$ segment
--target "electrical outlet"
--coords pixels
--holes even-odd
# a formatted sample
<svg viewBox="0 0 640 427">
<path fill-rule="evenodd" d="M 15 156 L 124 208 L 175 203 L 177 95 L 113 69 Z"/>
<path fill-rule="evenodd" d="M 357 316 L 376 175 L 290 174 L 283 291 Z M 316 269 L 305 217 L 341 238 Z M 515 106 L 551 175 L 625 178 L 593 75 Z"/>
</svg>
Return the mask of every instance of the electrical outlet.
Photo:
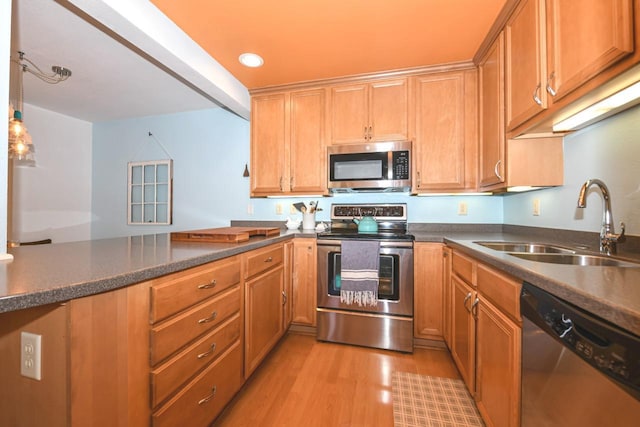
<svg viewBox="0 0 640 427">
<path fill-rule="evenodd" d="M 282 215 L 283 213 L 283 207 L 281 203 L 277 203 L 275 208 L 277 216 L 278 215 Z"/>
<path fill-rule="evenodd" d="M 468 211 L 468 207 L 466 202 L 462 201 L 458 203 L 458 215 L 467 215 Z"/>
<path fill-rule="evenodd" d="M 540 214 L 540 200 L 538 199 L 534 199 L 533 202 L 533 212 L 532 212 L 534 216 L 539 216 Z"/>
<path fill-rule="evenodd" d="M 41 380 L 41 342 L 42 336 L 26 332 L 21 332 L 21 375 L 30 378 L 37 380 Z"/>
<path fill-rule="evenodd" d="M 254 211 L 254 207 L 250 202 L 247 207 L 247 212 L 249 215 L 253 215 Z"/>
</svg>

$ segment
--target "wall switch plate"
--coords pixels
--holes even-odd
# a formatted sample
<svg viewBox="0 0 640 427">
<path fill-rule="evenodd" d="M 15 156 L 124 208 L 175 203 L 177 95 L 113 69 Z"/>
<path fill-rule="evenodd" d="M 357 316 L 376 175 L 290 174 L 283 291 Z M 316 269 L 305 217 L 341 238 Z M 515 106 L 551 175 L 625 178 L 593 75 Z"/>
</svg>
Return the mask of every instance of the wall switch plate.
<svg viewBox="0 0 640 427">
<path fill-rule="evenodd" d="M 277 216 L 278 215 L 282 215 L 283 213 L 283 207 L 281 203 L 277 203 L 275 208 Z"/>
<path fill-rule="evenodd" d="M 247 208 L 247 212 L 249 215 L 253 215 L 254 211 L 254 208 L 252 204 L 250 204 L 252 203 L 248 204 Z"/>
<path fill-rule="evenodd" d="M 536 199 L 533 200 L 533 212 L 532 212 L 534 216 L 539 216 L 540 214 L 540 200 L 536 198 Z"/>
<path fill-rule="evenodd" d="M 42 336 L 26 332 L 21 332 L 21 375 L 30 378 L 37 380 L 41 380 L 41 346 Z"/>
<path fill-rule="evenodd" d="M 467 203 L 462 201 L 463 202 L 459 202 L 458 207 L 458 215 L 467 215 L 468 211 L 468 208 Z"/>
</svg>

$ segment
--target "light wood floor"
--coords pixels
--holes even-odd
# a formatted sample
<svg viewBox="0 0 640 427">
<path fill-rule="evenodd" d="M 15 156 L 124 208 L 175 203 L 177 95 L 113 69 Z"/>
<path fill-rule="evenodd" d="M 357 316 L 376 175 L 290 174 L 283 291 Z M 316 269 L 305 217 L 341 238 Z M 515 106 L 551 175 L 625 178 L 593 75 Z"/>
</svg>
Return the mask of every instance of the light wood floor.
<svg viewBox="0 0 640 427">
<path fill-rule="evenodd" d="M 409 354 L 330 343 L 317 342 L 314 336 L 289 333 L 279 344 L 247 382 L 235 399 L 212 426 L 219 427 L 258 426 L 332 427 L 337 426 L 393 426 L 392 403 L 392 372 L 401 371 L 443 377 L 460 378 L 447 349 L 416 349 L 413 354 Z"/>
</svg>

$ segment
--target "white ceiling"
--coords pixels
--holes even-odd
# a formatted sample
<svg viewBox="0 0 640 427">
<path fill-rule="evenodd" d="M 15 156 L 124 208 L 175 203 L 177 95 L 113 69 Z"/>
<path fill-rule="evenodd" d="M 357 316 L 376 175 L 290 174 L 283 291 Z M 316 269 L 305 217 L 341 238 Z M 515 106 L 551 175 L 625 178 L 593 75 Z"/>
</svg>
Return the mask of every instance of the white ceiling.
<svg viewBox="0 0 640 427">
<path fill-rule="evenodd" d="M 73 74 L 67 81 L 53 85 L 44 83 L 29 73 L 24 74 L 24 102 L 69 116 L 92 122 L 98 122 L 218 107 L 213 101 L 197 92 L 80 17 L 53 0 L 14 0 L 13 12 L 17 19 L 18 35 L 17 46 L 26 56 L 45 72 L 50 72 L 52 64 L 71 69 Z"/>
</svg>

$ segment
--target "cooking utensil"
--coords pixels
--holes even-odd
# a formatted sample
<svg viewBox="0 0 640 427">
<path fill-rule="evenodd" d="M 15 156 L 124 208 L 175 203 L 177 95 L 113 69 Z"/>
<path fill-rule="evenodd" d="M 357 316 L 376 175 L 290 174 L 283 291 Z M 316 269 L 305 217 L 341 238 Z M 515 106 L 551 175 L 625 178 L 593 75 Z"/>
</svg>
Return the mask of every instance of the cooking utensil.
<svg viewBox="0 0 640 427">
<path fill-rule="evenodd" d="M 304 213 L 306 212 L 306 207 L 304 203 L 300 202 L 296 203 L 293 204 L 293 205 L 299 212 Z"/>
</svg>

